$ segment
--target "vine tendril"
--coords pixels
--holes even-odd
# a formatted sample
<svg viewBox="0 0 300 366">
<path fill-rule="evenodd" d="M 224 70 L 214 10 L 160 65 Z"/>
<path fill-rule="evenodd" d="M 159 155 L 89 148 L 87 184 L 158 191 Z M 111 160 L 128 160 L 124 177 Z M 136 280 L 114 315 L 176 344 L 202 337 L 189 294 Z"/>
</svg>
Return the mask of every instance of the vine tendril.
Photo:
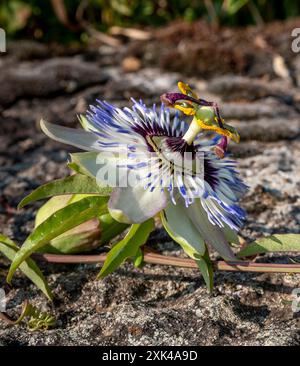
<svg viewBox="0 0 300 366">
<path fill-rule="evenodd" d="M 54 316 L 46 312 L 43 312 L 36 307 L 31 304 L 26 300 L 23 302 L 21 314 L 17 320 L 13 319 L 5 313 L 0 313 L 0 318 L 10 325 L 15 325 L 19 324 L 27 318 L 26 322 L 28 330 L 32 331 L 43 330 L 47 330 L 55 326 L 56 320 Z"/>
</svg>

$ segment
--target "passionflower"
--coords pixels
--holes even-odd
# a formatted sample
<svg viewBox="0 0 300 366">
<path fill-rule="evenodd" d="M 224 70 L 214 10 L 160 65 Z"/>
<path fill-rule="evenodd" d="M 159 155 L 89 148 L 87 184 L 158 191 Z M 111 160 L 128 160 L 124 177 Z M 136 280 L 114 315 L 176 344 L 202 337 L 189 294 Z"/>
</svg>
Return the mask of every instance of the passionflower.
<svg viewBox="0 0 300 366">
<path fill-rule="evenodd" d="M 48 136 L 60 142 L 72 145 L 87 152 L 71 154 L 72 162 L 77 164 L 83 172 L 96 178 L 99 184 L 107 184 L 114 187 L 108 203 L 109 212 L 115 220 L 125 223 L 141 223 L 158 214 L 167 232 L 194 260 L 206 254 L 206 244 L 212 245 L 225 260 L 236 259 L 229 243 L 238 243 L 237 232 L 243 221 L 245 213 L 237 204 L 246 187 L 240 179 L 236 170 L 236 163 L 231 159 L 221 157 L 216 153 L 220 145 L 223 152 L 227 145 L 227 137 L 236 139 L 237 133 L 223 124 L 215 128 L 219 113 L 215 116 L 209 108 L 215 107 L 197 103 L 198 97 L 186 86 L 179 100 L 170 93 L 161 97 L 168 105 L 175 106 L 186 114 L 195 116 L 190 125 L 180 118 L 178 110 L 174 117 L 163 103 L 159 109 L 155 105 L 151 108 L 146 107 L 142 101 L 134 101 L 131 108 L 118 108 L 104 101 L 98 101 L 97 105 L 91 106 L 86 115 L 79 118 L 83 129 L 73 129 L 41 121 L 41 128 Z M 215 139 L 207 139 L 203 132 L 207 129 L 218 134 Z M 104 179 L 103 168 L 116 179 Z M 128 178 L 134 172 L 136 176 L 134 182 L 129 185 Z"/>
</svg>

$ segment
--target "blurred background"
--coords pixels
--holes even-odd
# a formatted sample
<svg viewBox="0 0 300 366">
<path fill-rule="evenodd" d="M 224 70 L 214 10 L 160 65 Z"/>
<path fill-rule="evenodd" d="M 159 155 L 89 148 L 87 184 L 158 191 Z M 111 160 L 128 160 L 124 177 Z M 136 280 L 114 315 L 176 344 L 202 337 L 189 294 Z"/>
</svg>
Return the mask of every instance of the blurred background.
<svg viewBox="0 0 300 366">
<path fill-rule="evenodd" d="M 40 132 L 39 119 L 74 127 L 78 126 L 77 117 L 98 99 L 104 99 L 119 106 L 130 106 L 130 97 L 143 99 L 146 104 L 160 103 L 159 96 L 167 91 L 176 91 L 179 80 L 189 83 L 202 98 L 219 103 L 222 115 L 228 123 L 236 127 L 242 137 L 239 144 L 230 143 L 229 151 L 237 160 L 242 177 L 250 187 L 241 204 L 249 216 L 240 235 L 249 240 L 269 233 L 300 232 L 300 63 L 299 42 L 291 32 L 300 27 L 300 2 L 292 0 L 170 0 L 27 0 L 0 0 L 0 27 L 6 31 L 7 51 L 0 54 L 0 232 L 21 243 L 32 230 L 35 212 L 40 202 L 17 211 L 16 206 L 24 196 L 41 184 L 69 174 L 66 164 L 71 147 L 52 141 Z M 291 291 L 282 276 L 263 277 L 262 282 L 253 275 L 217 274 L 218 291 L 215 297 L 208 297 L 197 274 L 174 268 L 148 266 L 143 274 L 122 277 L 118 271 L 105 282 L 93 282 L 94 274 L 78 267 L 55 267 L 56 274 L 47 278 L 59 289 L 62 332 L 54 330 L 51 338 L 44 334 L 30 335 L 23 333 L 22 344 L 128 344 L 128 333 L 133 344 L 144 338 L 143 344 L 247 344 L 292 344 L 297 339 L 292 330 L 297 328 L 290 311 L 283 314 L 278 293 Z M 158 229 L 151 238 L 161 251 L 178 252 L 178 247 Z M 18 281 L 19 291 L 18 301 L 38 294 L 22 279 Z M 151 315 L 149 326 L 133 331 L 126 322 L 126 318 L 147 319 Z M 98 329 L 108 306 L 118 313 L 119 323 L 115 323 L 115 317 L 106 317 L 108 333 Z M 0 328 L 1 342 L 12 342 L 19 337 L 12 328 Z M 186 310 L 189 305 L 209 308 L 205 317 L 194 319 L 193 310 Z M 168 320 L 160 321 L 161 308 Z M 161 276 L 149 281 L 154 272 Z M 101 309 L 95 310 L 92 304 L 100 304 Z M 292 41 L 299 46 L 292 52 Z M 280 257 L 271 261 L 289 261 Z M 256 293 L 252 286 L 264 289 Z M 237 303 L 228 303 L 227 295 Z M 156 339 L 148 329 L 155 329 Z M 266 324 L 278 327 L 268 329 Z M 223 311 L 215 312 L 223 305 Z"/>
<path fill-rule="evenodd" d="M 176 0 L 141 0 L 48 0 L 44 1 L 32 0 L 25 1 L 19 0 L 2 0 L 0 7 L 0 23 L 7 31 L 9 37 L 16 38 L 21 37 L 45 41 L 70 42 L 78 42 L 87 43 L 89 36 L 89 27 L 94 27 L 95 30 L 106 32 L 114 32 L 111 27 L 156 27 L 165 25 L 175 20 L 183 20 L 187 22 L 192 22 L 200 18 L 212 24 L 217 25 L 243 26 L 251 24 L 263 24 L 277 19 L 282 20 L 299 15 L 300 3 L 292 0 L 277 1 L 273 0 Z"/>
</svg>

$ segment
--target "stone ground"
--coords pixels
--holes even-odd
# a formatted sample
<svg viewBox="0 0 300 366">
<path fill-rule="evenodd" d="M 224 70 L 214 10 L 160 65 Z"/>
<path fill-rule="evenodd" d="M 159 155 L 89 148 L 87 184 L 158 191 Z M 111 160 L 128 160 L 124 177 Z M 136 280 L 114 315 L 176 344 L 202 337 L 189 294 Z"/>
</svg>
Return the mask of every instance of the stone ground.
<svg viewBox="0 0 300 366">
<path fill-rule="evenodd" d="M 177 80 L 186 80 L 197 89 L 203 98 L 218 101 L 225 119 L 237 127 L 241 135 L 241 144 L 229 146 L 238 161 L 242 177 L 251 188 L 241 203 L 249 215 L 241 235 L 248 240 L 273 233 L 300 232 L 300 90 L 300 54 L 290 53 L 290 32 L 300 19 L 285 24 L 277 23 L 259 29 L 254 27 L 238 31 L 210 29 L 200 22 L 193 26 L 177 23 L 154 33 L 149 41 L 143 42 L 124 39 L 124 44 L 116 50 L 109 46 L 92 45 L 87 49 L 47 46 L 25 41 L 10 44 L 8 54 L 0 58 L 0 231 L 20 244 L 31 231 L 37 204 L 17 212 L 16 206 L 22 197 L 40 184 L 67 174 L 65 164 L 71 148 L 51 141 L 40 132 L 38 122 L 41 117 L 51 121 L 75 127 L 76 114 L 84 112 L 89 104 L 100 98 L 124 106 L 130 97 L 143 98 L 147 103 L 158 102 L 159 94 L 176 89 Z M 25 326 L 12 327 L 0 322 L 0 344 L 5 345 L 300 345 L 300 315 L 292 312 L 290 303 L 292 290 L 300 285 L 300 275 L 234 273 L 216 272 L 214 293 L 208 296 L 201 276 L 197 271 L 163 266 L 146 265 L 140 271 L 127 264 L 102 281 L 95 281 L 99 265 L 41 265 L 55 294 L 52 306 L 29 281 L 18 273 L 10 290 L 4 283 L 9 263 L 0 258 L 0 287 L 5 287 L 8 292 L 8 310 L 16 316 L 22 302 L 28 298 L 34 305 L 53 311 L 57 318 L 57 328 L 43 332 L 29 332 Z M 149 244 L 167 254 L 180 255 L 178 247 L 158 228 L 153 234 Z M 288 256 L 271 255 L 265 259 L 280 262 L 288 261 Z"/>
</svg>

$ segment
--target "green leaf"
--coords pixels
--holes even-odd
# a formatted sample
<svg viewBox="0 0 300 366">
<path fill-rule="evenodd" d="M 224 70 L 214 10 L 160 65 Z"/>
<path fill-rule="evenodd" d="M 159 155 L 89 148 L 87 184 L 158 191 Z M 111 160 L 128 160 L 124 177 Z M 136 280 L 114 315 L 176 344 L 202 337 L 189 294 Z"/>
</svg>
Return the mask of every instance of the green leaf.
<svg viewBox="0 0 300 366">
<path fill-rule="evenodd" d="M 226 2 L 225 9 L 227 13 L 231 16 L 232 16 L 236 13 L 244 6 L 250 1 L 248 0 L 230 0 Z"/>
<path fill-rule="evenodd" d="M 7 245 L 8 246 L 12 248 L 19 249 L 19 248 L 11 239 L 7 237 L 2 234 L 0 234 L 0 242 Z"/>
<path fill-rule="evenodd" d="M 81 224 L 51 240 L 48 245 L 42 247 L 39 251 L 46 253 L 63 254 L 74 254 L 89 251 L 94 249 L 101 245 L 100 239 L 101 237 L 100 223 L 98 218 L 94 218 Z M 55 212 L 70 204 L 78 201 L 84 198 L 92 196 L 90 195 L 75 194 L 75 195 L 55 196 L 49 199 L 37 212 L 35 222 L 35 228 L 43 222 Z"/>
<path fill-rule="evenodd" d="M 36 214 L 35 219 L 35 228 L 38 226 L 54 213 L 59 210 L 67 206 L 72 196 L 70 195 L 63 195 L 59 196 L 55 196 L 51 198 L 44 204 L 39 208 Z"/>
<path fill-rule="evenodd" d="M 109 187 L 99 186 L 94 178 L 89 177 L 81 174 L 76 174 L 70 176 L 66 178 L 55 180 L 39 187 L 27 196 L 19 203 L 18 207 L 21 208 L 30 203 L 42 199 L 48 198 L 52 196 L 72 194 L 97 194 L 103 196 L 108 196 L 113 190 Z"/>
<path fill-rule="evenodd" d="M 213 270 L 213 266 L 209 256 L 209 253 L 207 247 L 204 255 L 200 258 L 196 260 L 196 262 L 200 270 L 206 284 L 209 293 L 211 293 L 213 289 L 213 279 L 214 275 Z"/>
<path fill-rule="evenodd" d="M 57 254 L 74 254 L 81 253 L 93 250 L 99 247 L 101 244 L 100 240 L 101 236 L 101 231 L 99 225 L 99 220 L 95 218 L 90 220 L 89 220 L 78 226 L 66 232 L 51 240 L 49 244 L 41 248 L 38 252 Z"/>
<path fill-rule="evenodd" d="M 28 237 L 16 255 L 11 265 L 7 279 L 8 284 L 10 282 L 14 273 L 20 264 L 30 256 L 34 252 L 38 250 L 50 242 L 51 240 L 69 230 L 97 216 L 102 213 L 106 212 L 107 208 L 107 197 L 94 196 L 88 197 L 67 206 L 57 211 L 37 227 Z"/>
<path fill-rule="evenodd" d="M 105 262 L 97 278 L 103 278 L 112 272 L 122 264 L 127 258 L 135 256 L 140 246 L 144 244 L 147 240 L 149 235 L 154 228 L 154 223 L 153 219 L 150 219 L 141 224 L 136 224 L 132 225 L 129 231 L 126 236 L 111 249 L 108 254 Z"/>
<path fill-rule="evenodd" d="M 239 257 L 245 257 L 254 255 L 259 254 L 271 252 L 294 252 L 292 251 L 300 252 L 300 234 L 275 234 L 268 237 L 262 238 L 255 241 L 251 243 L 241 250 L 237 255 Z"/>
<path fill-rule="evenodd" d="M 133 262 L 135 267 L 138 268 L 142 266 L 144 257 L 143 255 L 143 251 L 139 248 L 134 258 L 133 257 Z"/>
<path fill-rule="evenodd" d="M 121 223 L 113 219 L 111 215 L 109 213 L 102 215 L 99 217 L 101 230 L 101 244 L 105 244 L 108 243 L 114 238 L 119 235 L 130 226 L 127 224 Z"/>
<path fill-rule="evenodd" d="M 85 171 L 83 170 L 82 169 L 79 165 L 74 162 L 69 162 L 67 165 L 68 167 L 76 173 L 84 175 L 87 175 Z"/>
<path fill-rule="evenodd" d="M 20 269 L 36 286 L 46 295 L 48 299 L 52 300 L 53 296 L 49 287 L 42 273 L 36 264 L 32 259 L 29 258 L 20 265 Z M 0 234 L 0 252 L 11 261 L 13 260 L 19 250 L 19 248 L 13 241 L 6 237 Z"/>
<path fill-rule="evenodd" d="M 98 196 L 100 195 L 97 194 L 74 194 L 74 196 L 73 194 L 68 202 L 68 205 L 72 203 L 78 202 L 80 200 L 87 197 Z"/>
<path fill-rule="evenodd" d="M 60 209 L 78 201 L 84 198 L 89 197 L 95 196 L 96 195 L 86 194 L 75 194 L 73 195 L 61 195 L 52 197 L 44 204 L 40 207 L 36 214 L 35 221 L 35 228 L 39 225 L 54 213 Z"/>
</svg>

